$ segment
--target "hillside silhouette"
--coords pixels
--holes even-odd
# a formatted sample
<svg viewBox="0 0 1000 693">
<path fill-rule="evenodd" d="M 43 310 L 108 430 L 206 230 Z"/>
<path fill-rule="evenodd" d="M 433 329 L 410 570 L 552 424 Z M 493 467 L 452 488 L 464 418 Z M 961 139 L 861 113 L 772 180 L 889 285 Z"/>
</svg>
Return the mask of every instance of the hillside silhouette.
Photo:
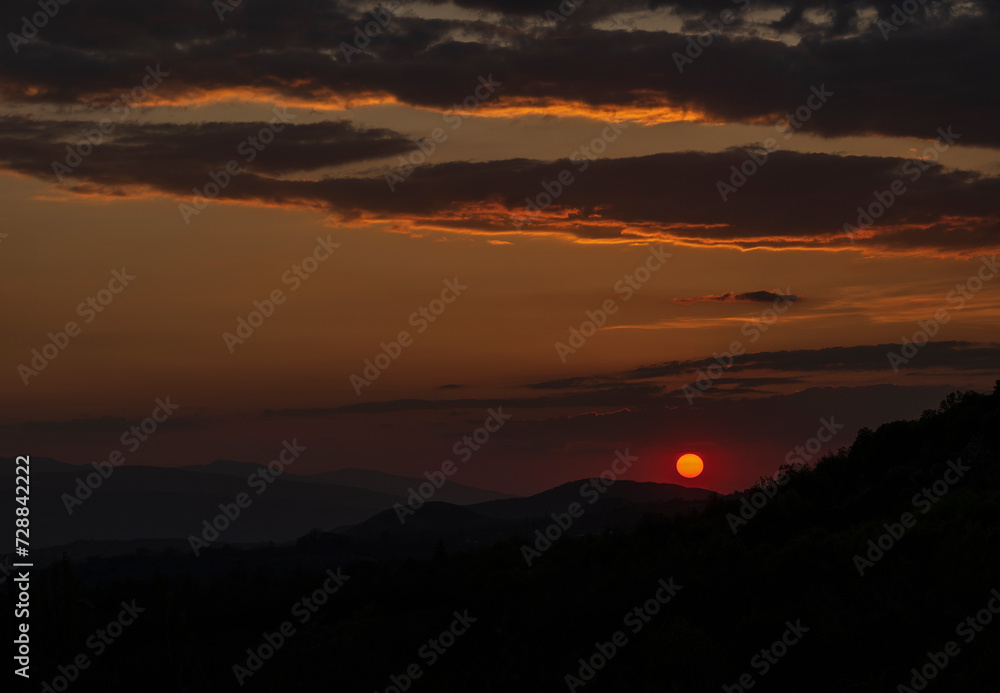
<svg viewBox="0 0 1000 693">
<path fill-rule="evenodd" d="M 853 443 L 809 466 L 781 466 L 776 477 L 729 496 L 705 496 L 697 507 L 665 511 L 627 499 L 628 520 L 584 531 L 587 513 L 544 546 L 545 529 L 563 509 L 544 503 L 542 517 L 485 515 L 478 506 L 426 505 L 412 535 L 418 550 L 383 515 L 338 532 L 310 532 L 291 545 L 210 548 L 198 559 L 176 546 L 76 561 L 67 556 L 36 572 L 34 618 L 47 635 L 34 655 L 44 672 L 69 663 L 90 634 L 107 622 L 122 600 L 135 599 L 147 612 L 72 684 L 73 691 L 398 691 L 411 663 L 420 676 L 406 679 L 406 691 L 582 691 L 676 692 L 742 690 L 741 679 L 758 691 L 993 691 L 1000 671 L 1000 619 L 986 608 L 1000 586 L 1000 380 L 992 393 L 956 392 L 918 418 L 861 430 Z M 292 607 L 339 568 L 350 579 L 301 624 Z M 248 656 L 287 620 L 296 631 L 239 686 L 232 666 L 248 667 Z M 458 612 L 476 620 L 431 662 L 422 647 L 454 624 Z M 962 622 L 985 612 L 995 622 L 974 626 Z M 3 586 L 4 609 L 13 608 L 9 580 Z M 525 546 L 540 553 L 528 562 Z"/>
</svg>

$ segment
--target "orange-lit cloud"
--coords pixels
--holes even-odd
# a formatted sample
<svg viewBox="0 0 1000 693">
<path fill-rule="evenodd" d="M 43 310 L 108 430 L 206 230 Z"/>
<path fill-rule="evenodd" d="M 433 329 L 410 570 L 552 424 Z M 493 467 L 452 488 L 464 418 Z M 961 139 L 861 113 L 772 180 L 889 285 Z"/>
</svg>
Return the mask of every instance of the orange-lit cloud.
<svg viewBox="0 0 1000 693">
<path fill-rule="evenodd" d="M 582 243 L 630 243 L 658 240 L 687 246 L 785 250 L 830 250 L 901 255 L 969 256 L 998 246 L 1000 177 L 950 170 L 932 163 L 890 207 L 876 209 L 873 195 L 904 175 L 910 162 L 895 158 L 773 152 L 760 171 L 724 200 L 717 190 L 742 152 L 681 152 L 637 157 L 532 161 L 523 159 L 477 162 L 418 163 L 388 184 L 389 168 L 383 175 L 322 177 L 317 174 L 341 163 L 378 161 L 411 154 L 415 143 L 393 130 L 360 128 L 347 121 L 284 125 L 269 143 L 249 148 L 248 142 L 261 132 L 261 123 L 144 124 L 125 123 L 64 175 L 63 190 L 100 199 L 168 195 L 190 205 L 206 204 L 196 196 L 228 162 L 235 161 L 241 169 L 208 201 L 318 210 L 329 213 L 331 223 L 352 226 L 387 225 L 399 232 L 476 234 L 492 239 L 515 235 L 554 236 Z M 62 161 L 79 137 L 80 123 L 0 117 L 0 168 L 52 181 L 54 163 Z M 859 216 L 875 209 L 875 219 Z"/>
</svg>

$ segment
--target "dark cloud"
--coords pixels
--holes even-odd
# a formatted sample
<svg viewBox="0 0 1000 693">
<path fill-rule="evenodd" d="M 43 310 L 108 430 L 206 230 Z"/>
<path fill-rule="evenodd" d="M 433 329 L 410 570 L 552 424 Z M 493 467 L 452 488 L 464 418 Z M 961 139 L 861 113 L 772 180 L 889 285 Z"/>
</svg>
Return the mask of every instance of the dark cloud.
<svg viewBox="0 0 1000 693">
<path fill-rule="evenodd" d="M 516 409 L 619 408 L 634 409 L 688 406 L 681 390 L 671 392 L 664 386 L 648 381 L 658 378 L 692 375 L 718 363 L 714 358 L 646 364 L 623 372 L 558 379 L 526 384 L 526 389 L 547 391 L 542 395 L 507 397 L 497 400 L 474 398 L 436 400 L 412 399 L 370 402 L 322 408 L 271 410 L 264 412 L 264 418 L 288 417 L 313 418 L 352 413 L 379 414 L 420 410 L 478 410 L 499 404 Z M 880 372 L 895 376 L 886 356 L 889 351 L 899 351 L 899 343 L 750 353 L 737 357 L 725 375 L 712 381 L 719 389 L 708 392 L 728 397 L 737 394 L 766 394 L 767 387 L 805 384 L 808 374 L 838 372 Z M 973 344 L 962 340 L 925 343 L 913 362 L 924 373 L 935 370 L 950 374 L 988 374 L 1000 372 L 1000 343 Z M 756 375 L 752 373 L 776 371 L 800 375 Z"/>
<path fill-rule="evenodd" d="M 951 125 L 964 135 L 962 142 L 1000 146 L 1000 94 L 989 88 L 1000 53 L 996 37 L 1000 13 L 986 1 L 926 3 L 886 40 L 878 26 L 859 23 L 859 12 L 870 8 L 889 19 L 898 3 L 805 0 L 755 3 L 680 73 L 673 56 L 687 50 L 689 35 L 663 32 L 595 29 L 596 19 L 645 6 L 641 3 L 587 2 L 563 22 L 546 22 L 545 12 L 559 8 L 559 2 L 476 0 L 460 6 L 504 13 L 503 21 L 427 19 L 398 15 L 349 62 L 339 48 L 355 39 L 355 28 L 373 20 L 362 9 L 347 3 L 312 0 L 260 0 L 244 3 L 220 21 L 210 2 L 167 0 L 150 5 L 112 0 L 67 3 L 27 46 L 0 52 L 0 98 L 29 103 L 108 103 L 140 80 L 146 65 L 162 64 L 171 74 L 155 95 L 181 103 L 212 93 L 254 89 L 282 99 L 318 103 L 386 98 L 417 106 L 446 109 L 469 94 L 479 76 L 491 74 L 505 85 L 495 104 L 556 101 L 619 109 L 627 116 L 629 107 L 672 105 L 718 121 L 769 122 L 805 103 L 811 87 L 823 84 L 835 94 L 805 125 L 808 130 L 829 136 L 872 133 L 928 138 L 940 127 Z M 682 0 L 646 5 L 673 9 L 692 20 L 688 31 L 704 32 L 701 22 L 737 5 L 731 2 Z M 31 0 L 5 5 L 4 26 L 19 27 L 21 16 L 38 10 Z M 768 26 L 797 32 L 801 39 L 792 46 L 751 32 Z M 757 11 L 772 8 L 787 10 L 775 25 L 752 23 Z"/>
<path fill-rule="evenodd" d="M 614 386 L 622 384 L 622 376 L 597 376 L 595 377 L 570 378 L 527 384 L 528 389 L 549 390 L 572 390 L 596 392 L 605 391 Z M 775 385 L 797 384 L 804 381 L 798 377 L 779 377 L 749 376 L 735 377 L 725 376 L 712 381 L 718 386 L 724 386 L 754 392 L 754 388 Z M 692 362 L 671 362 L 666 368 L 675 368 L 675 374 L 694 371 L 706 363 L 701 361 Z M 686 368 L 681 363 L 688 363 Z M 732 394 L 733 389 L 727 391 Z M 629 378 L 627 373 L 625 379 Z"/>
<path fill-rule="evenodd" d="M 299 409 L 268 410 L 263 413 L 264 418 L 285 417 L 301 417 L 310 418 L 352 413 L 376 414 L 394 412 L 422 410 L 458 410 L 481 409 L 499 405 L 519 409 L 555 409 L 579 407 L 590 408 L 625 407 L 644 405 L 660 405 L 683 401 L 683 397 L 678 398 L 666 395 L 662 386 L 649 383 L 614 383 L 605 387 L 592 389 L 586 391 L 528 397 L 507 397 L 488 400 L 473 398 L 436 400 L 414 399 L 368 402 L 334 407 Z"/>
<path fill-rule="evenodd" d="M 132 419 L 106 416 L 107 417 L 80 418 L 65 420 L 34 420 L 0 426 L 0 439 L 12 441 L 33 437 L 48 440 L 54 443 L 64 441 L 95 442 L 113 448 L 120 445 L 121 437 L 140 424 L 144 417 L 138 416 Z M 158 424 L 158 430 L 173 433 L 196 430 L 205 425 L 207 420 L 195 417 L 172 417 Z"/>
<path fill-rule="evenodd" d="M 750 353 L 735 358 L 734 363 L 727 372 L 764 371 L 805 372 L 840 372 L 893 371 L 886 354 L 899 351 L 900 343 L 886 344 Z M 923 368 L 939 368 L 953 372 L 983 372 L 1000 371 L 1000 343 L 975 344 L 963 341 L 928 342 L 921 347 L 913 363 Z M 715 358 L 691 361 L 673 361 L 640 367 L 619 375 L 618 379 L 623 382 L 689 373 L 715 365 Z"/>
<path fill-rule="evenodd" d="M 750 371 L 773 371 L 808 374 L 838 372 L 893 372 L 886 353 L 899 351 L 900 344 L 878 344 L 750 353 L 736 357 L 726 376 L 713 382 L 728 382 L 742 386 L 793 384 L 802 380 L 798 377 L 744 375 Z M 714 358 L 675 360 L 641 366 L 620 373 L 574 377 L 533 383 L 526 386 L 533 389 L 582 391 L 602 390 L 628 383 L 637 384 L 651 379 L 684 375 L 688 376 L 717 364 Z M 940 341 L 923 344 L 912 364 L 924 371 L 936 369 L 957 373 L 983 373 L 1000 372 L 1000 343 L 977 344 L 964 341 Z"/>
<path fill-rule="evenodd" d="M 758 19 L 750 13 L 739 16 L 739 21 L 750 25 L 834 37 L 857 32 L 863 11 L 872 10 L 881 18 L 890 19 L 898 0 L 753 0 L 752 6 L 743 0 L 586 0 L 576 2 L 573 12 L 564 14 L 565 23 L 588 23 L 596 19 L 624 13 L 666 8 L 686 19 L 686 29 L 704 31 L 703 19 L 716 17 L 726 9 L 736 11 L 752 7 L 752 12 L 770 15 L 773 10 L 784 11 L 777 20 Z M 551 19 L 549 12 L 557 12 L 563 5 L 557 0 L 457 0 L 454 4 L 460 7 L 497 13 L 512 17 L 527 18 L 543 16 L 555 23 L 563 23 Z M 918 5 L 911 21 L 920 26 L 932 21 L 943 23 L 960 16 L 959 2 L 934 2 Z M 807 16 L 808 10 L 829 15 L 829 21 L 820 22 Z M 993 10 L 984 5 L 978 5 L 992 15 Z M 450 4 L 445 0 L 434 0 L 435 4 Z"/>
<path fill-rule="evenodd" d="M 248 138 L 259 138 L 262 129 L 270 128 L 269 122 L 211 122 L 185 125 L 161 123 L 145 124 L 111 122 L 105 127 L 106 137 L 99 129 L 99 123 L 39 120 L 21 116 L 0 117 L 0 139 L 4 150 L 0 158 L 5 166 L 22 173 L 54 181 L 57 177 L 53 162 L 75 167 L 72 172 L 63 172 L 67 185 L 87 183 L 108 188 L 125 187 L 131 183 L 152 186 L 165 193 L 186 193 L 211 172 L 216 172 L 234 159 L 255 176 L 277 176 L 299 171 L 309 171 L 401 153 L 414 147 L 411 141 L 389 130 L 358 128 L 348 121 L 326 122 L 299 125 L 277 122 L 280 132 L 268 133 L 268 139 L 249 144 Z M 96 147 L 87 142 L 88 132 L 91 141 L 100 141 Z M 75 160 L 67 148 L 74 150 L 79 158 Z"/>
<path fill-rule="evenodd" d="M 688 298 L 673 299 L 674 302 L 684 305 L 689 305 L 704 302 L 743 302 L 772 303 L 780 301 L 791 303 L 800 301 L 801 297 L 794 295 L 784 295 L 771 291 L 759 290 L 755 291 L 742 293 L 726 292 L 722 294 Z"/>
<path fill-rule="evenodd" d="M 414 144 L 395 132 L 364 129 L 343 121 L 287 126 L 219 196 L 225 200 L 324 208 L 341 222 L 382 221 L 406 226 L 506 234 L 522 231 L 553 232 L 580 239 L 662 239 L 679 243 L 779 248 L 847 248 L 900 253 L 919 252 L 966 255 L 1000 246 L 1000 178 L 897 158 L 774 152 L 757 172 L 723 202 L 717 186 L 746 155 L 737 151 L 710 153 L 684 152 L 615 159 L 544 162 L 519 159 L 474 163 L 456 162 L 420 166 L 391 192 L 384 177 L 321 177 L 339 164 L 375 159 L 411 150 Z M 237 147 L 265 123 L 150 124 L 125 123 L 66 176 L 63 184 L 78 192 L 120 195 L 151 189 L 191 201 L 192 188 L 206 184 L 208 174 L 231 160 L 244 161 Z M 55 180 L 52 163 L 66 160 L 66 146 L 76 146 L 87 124 L 2 117 L 0 121 L 0 166 L 47 180 Z M 844 224 L 860 225 L 858 207 L 869 209 L 897 178 L 907 188 L 869 229 L 851 238 Z M 528 210 L 526 201 L 543 194 L 542 182 L 555 181 L 564 170 L 573 178 L 556 200 L 539 214 Z"/>
</svg>

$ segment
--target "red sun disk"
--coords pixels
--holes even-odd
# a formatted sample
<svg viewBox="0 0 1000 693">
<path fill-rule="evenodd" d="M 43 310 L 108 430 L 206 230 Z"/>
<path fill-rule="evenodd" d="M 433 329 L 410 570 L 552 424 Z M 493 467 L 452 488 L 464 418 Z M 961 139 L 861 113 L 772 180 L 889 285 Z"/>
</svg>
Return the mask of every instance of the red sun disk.
<svg viewBox="0 0 1000 693">
<path fill-rule="evenodd" d="M 686 478 L 694 478 L 701 474 L 704 468 L 704 463 L 701 457 L 692 453 L 688 453 L 679 457 L 676 464 L 677 471 L 682 476 Z"/>
</svg>

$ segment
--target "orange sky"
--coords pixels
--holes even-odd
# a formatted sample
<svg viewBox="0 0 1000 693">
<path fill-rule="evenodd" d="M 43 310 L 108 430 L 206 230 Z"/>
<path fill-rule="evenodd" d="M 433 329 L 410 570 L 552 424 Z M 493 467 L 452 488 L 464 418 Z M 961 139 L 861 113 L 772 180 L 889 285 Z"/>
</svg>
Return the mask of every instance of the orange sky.
<svg viewBox="0 0 1000 693">
<path fill-rule="evenodd" d="M 399 148 L 446 124 L 449 109 L 373 88 L 374 98 L 320 89 L 308 97 L 287 94 L 310 82 L 286 82 L 281 89 L 196 85 L 191 75 L 175 75 L 60 184 L 37 152 L 62 152 L 65 135 L 39 134 L 41 124 L 83 129 L 107 116 L 113 92 L 87 92 L 73 106 L 19 97 L 14 86 L 0 103 L 8 154 L 0 161 L 0 259 L 7 396 L 0 403 L 0 423 L 15 449 L 88 463 L 116 445 L 121 423 L 144 417 L 156 396 L 183 404 L 177 421 L 143 448 L 137 460 L 160 464 L 266 458 L 268 441 L 299 427 L 316 442 L 315 469 L 360 465 L 417 475 L 492 403 L 521 402 L 515 430 L 464 482 L 521 492 L 599 471 L 602 456 L 619 445 L 645 446 L 644 478 L 678 482 L 669 461 L 689 448 L 704 449 L 707 473 L 697 483 L 723 488 L 776 468 L 789 441 L 808 439 L 823 408 L 822 387 L 855 388 L 857 398 L 876 397 L 858 409 L 839 412 L 855 430 L 901 414 L 916 415 L 950 387 L 992 387 L 997 361 L 965 365 L 955 350 L 997 342 L 1000 294 L 989 280 L 957 311 L 947 297 L 956 284 L 966 283 L 987 259 L 1000 211 L 978 189 L 997 184 L 998 149 L 973 135 L 940 154 L 940 165 L 902 197 L 869 236 L 847 244 L 838 228 L 868 201 L 850 195 L 853 175 L 832 172 L 858 163 L 925 158 L 935 130 L 922 137 L 889 132 L 816 132 L 808 126 L 780 145 L 781 150 L 725 204 L 714 193 L 715 180 L 773 135 L 778 112 L 729 117 L 700 105 L 672 105 L 669 96 L 633 93 L 631 104 L 600 104 L 555 89 L 548 97 L 520 93 L 508 82 L 483 107 L 454 121 L 426 164 L 395 191 L 373 185 L 400 162 Z M 648 365 L 709 359 L 740 339 L 750 353 L 805 352 L 899 344 L 940 309 L 950 311 L 923 362 L 894 373 L 887 365 L 748 366 L 731 394 L 721 385 L 693 407 L 678 398 L 696 367 L 674 369 L 649 378 L 622 375 Z M 233 186 L 186 224 L 177 209 L 210 180 L 194 138 L 205 123 L 253 134 L 287 107 L 293 122 Z M 542 192 L 549 162 L 580 161 L 572 156 L 607 131 L 609 117 L 622 126 L 591 169 L 575 173 L 565 196 L 518 229 L 509 218 L 523 212 L 523 191 Z M 672 173 L 680 179 L 704 176 L 702 190 L 719 208 L 686 199 L 677 186 L 642 177 L 619 188 L 610 165 L 673 161 L 699 152 L 707 173 Z M 750 344 L 744 326 L 771 303 L 733 300 L 678 300 L 763 291 L 793 294 L 799 298 Z M 408 330 L 413 343 L 358 395 L 349 380 L 381 346 Z M 608 299 L 620 309 L 564 363 L 554 347 Z M 254 303 L 283 290 L 285 300 L 231 353 L 223 333 L 234 332 Z M 70 320 L 81 332 L 25 385 L 23 366 Z M 123 269 L 136 278 L 86 323 L 78 307 Z M 672 254 L 624 301 L 615 283 L 642 265 L 652 245 Z M 782 423 L 762 432 L 715 417 L 735 406 L 731 414 L 752 419 L 753 400 L 765 397 Z M 447 280 L 469 287 L 419 333 L 411 315 L 440 295 Z M 317 248 L 317 237 L 340 245 L 293 291 L 285 274 Z M 782 193 L 795 184 L 794 166 L 831 167 L 826 185 L 809 193 Z M 309 161 L 309 150 L 358 140 L 361 153 Z M 842 213 L 816 222 L 810 198 Z M 679 25 L 646 17 L 646 30 L 679 31 Z M 385 404 L 396 400 L 454 401 L 450 406 Z M 568 378 L 599 379 L 561 387 L 539 385 Z M 354 130 L 314 136 L 341 120 Z M 36 137 L 36 154 L 12 153 Z M 429 19 L 430 6 L 415 9 L 411 20 Z M 470 94 L 477 82 L 455 85 L 453 93 Z M 362 144 L 384 147 L 384 156 L 364 152 Z M 190 147 L 191 168 L 185 169 L 183 147 Z"/>
</svg>

